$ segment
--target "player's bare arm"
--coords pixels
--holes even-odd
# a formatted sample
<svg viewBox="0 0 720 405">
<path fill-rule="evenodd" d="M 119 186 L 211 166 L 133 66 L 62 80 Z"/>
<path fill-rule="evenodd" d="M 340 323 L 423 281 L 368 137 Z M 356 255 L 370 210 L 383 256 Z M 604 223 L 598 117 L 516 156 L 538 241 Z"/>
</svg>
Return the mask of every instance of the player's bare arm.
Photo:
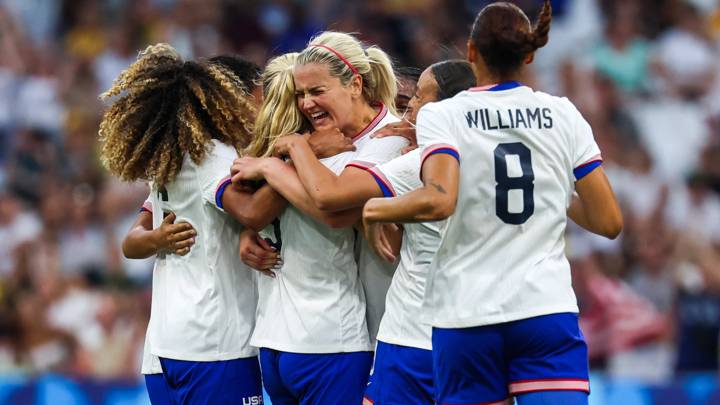
<svg viewBox="0 0 720 405">
<path fill-rule="evenodd" d="M 578 197 L 574 197 L 572 202 L 567 212 L 569 217 L 578 225 L 591 232 L 613 239 L 619 235 L 623 227 L 623 218 L 612 188 L 602 167 L 598 167 L 575 183 Z"/>
<path fill-rule="evenodd" d="M 271 187 L 279 193 L 294 206 L 307 215 L 318 221 L 334 228 L 342 228 L 351 226 L 361 218 L 362 208 L 358 208 L 335 212 L 326 212 L 319 209 L 314 203 L 301 183 L 295 170 L 291 165 L 277 158 L 242 158 L 235 161 L 239 170 L 233 178 L 234 181 L 265 179 Z"/>
<path fill-rule="evenodd" d="M 152 213 L 146 211 L 142 211 L 124 239 L 122 244 L 122 248 L 124 256 L 131 259 L 141 259 L 146 258 L 161 252 L 171 252 L 180 255 L 184 255 L 188 253 L 195 242 L 196 230 L 187 222 L 180 222 L 176 224 L 174 222 L 176 218 L 175 214 L 171 213 L 165 217 L 160 227 L 156 229 L 152 229 Z"/>
<path fill-rule="evenodd" d="M 427 158 L 422 169 L 422 173 L 424 186 L 400 197 L 379 199 L 375 198 L 368 201 L 363 210 L 363 221 L 366 227 L 369 223 L 378 222 L 411 223 L 418 222 L 436 221 L 446 219 L 454 213 L 455 206 L 457 199 L 459 175 L 459 163 L 453 156 L 445 154 L 436 154 Z"/>
<path fill-rule="evenodd" d="M 223 195 L 222 200 L 224 209 L 235 219 L 246 227 L 259 231 L 268 225 L 278 216 L 279 216 L 287 205 L 287 201 L 271 187 L 265 185 L 253 193 L 248 192 L 238 187 L 228 187 Z"/>
<path fill-rule="evenodd" d="M 297 176 L 307 191 L 314 204 L 323 211 L 337 211 L 360 206 L 378 193 L 377 186 L 370 176 L 364 170 L 352 167 L 346 168 L 341 174 L 337 175 L 320 162 L 315 156 L 305 138 L 298 137 L 288 140 L 284 145 L 297 171 Z"/>
</svg>

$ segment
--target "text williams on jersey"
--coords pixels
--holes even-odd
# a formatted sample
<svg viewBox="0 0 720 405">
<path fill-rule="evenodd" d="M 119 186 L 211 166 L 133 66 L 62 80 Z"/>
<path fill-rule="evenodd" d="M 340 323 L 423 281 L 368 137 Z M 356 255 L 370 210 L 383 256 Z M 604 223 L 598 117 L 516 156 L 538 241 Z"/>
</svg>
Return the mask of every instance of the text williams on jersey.
<svg viewBox="0 0 720 405">
<path fill-rule="evenodd" d="M 481 128 L 485 130 L 516 129 L 516 128 L 533 129 L 548 129 L 553 127 L 552 113 L 550 108 L 534 108 L 498 110 L 486 109 L 476 109 L 472 111 L 468 111 L 465 116 L 469 128 Z"/>
</svg>

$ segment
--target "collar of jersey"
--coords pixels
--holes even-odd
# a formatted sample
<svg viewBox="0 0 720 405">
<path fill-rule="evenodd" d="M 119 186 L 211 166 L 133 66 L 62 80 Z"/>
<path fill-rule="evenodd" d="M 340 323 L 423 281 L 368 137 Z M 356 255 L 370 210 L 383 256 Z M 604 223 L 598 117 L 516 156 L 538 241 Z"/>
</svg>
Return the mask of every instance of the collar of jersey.
<svg viewBox="0 0 720 405">
<path fill-rule="evenodd" d="M 373 120 L 362 130 L 356 135 L 352 138 L 352 142 L 355 142 L 360 139 L 371 131 L 384 119 L 388 112 L 387 107 L 383 103 L 382 103 L 372 105 L 374 106 L 379 106 L 380 110 Z"/>
<path fill-rule="evenodd" d="M 484 86 L 474 87 L 470 88 L 469 91 L 500 91 L 507 90 L 523 86 L 523 84 L 517 81 L 509 81 L 497 84 L 492 84 Z"/>
</svg>

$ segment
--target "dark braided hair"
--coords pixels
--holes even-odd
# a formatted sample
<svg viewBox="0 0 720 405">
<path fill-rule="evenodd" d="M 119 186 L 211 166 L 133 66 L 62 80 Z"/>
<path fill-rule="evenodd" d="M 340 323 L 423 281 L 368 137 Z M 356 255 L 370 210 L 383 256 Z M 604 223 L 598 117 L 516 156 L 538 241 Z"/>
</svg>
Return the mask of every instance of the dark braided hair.
<svg viewBox="0 0 720 405">
<path fill-rule="evenodd" d="M 501 2 L 493 3 L 483 8 L 478 14 L 473 25 L 470 37 L 470 41 L 484 61 L 491 73 L 503 78 L 519 70 L 528 54 L 533 52 L 547 44 L 552 18 L 552 8 L 549 0 L 545 0 L 535 23 L 532 27 L 529 19 L 520 8 L 510 2 Z"/>
<path fill-rule="evenodd" d="M 141 53 L 139 59 L 119 75 L 111 89 L 100 96 L 105 100 L 116 97 L 104 115 L 99 132 L 102 147 L 100 153 L 103 164 L 112 174 L 126 181 L 151 181 L 159 187 L 171 182 L 180 171 L 185 154 L 189 155 L 193 162 L 200 164 L 211 146 L 212 138 L 232 146 L 239 152 L 249 144 L 252 138 L 255 109 L 246 88 L 252 88 L 222 61 L 183 61 L 177 51 L 167 44 L 158 44 L 149 47 Z"/>
<path fill-rule="evenodd" d="M 443 100 L 454 96 L 461 91 L 466 90 L 476 85 L 476 78 L 470 63 L 464 60 L 454 59 L 439 62 L 429 66 L 438 85 L 437 96 L 437 100 Z"/>
</svg>

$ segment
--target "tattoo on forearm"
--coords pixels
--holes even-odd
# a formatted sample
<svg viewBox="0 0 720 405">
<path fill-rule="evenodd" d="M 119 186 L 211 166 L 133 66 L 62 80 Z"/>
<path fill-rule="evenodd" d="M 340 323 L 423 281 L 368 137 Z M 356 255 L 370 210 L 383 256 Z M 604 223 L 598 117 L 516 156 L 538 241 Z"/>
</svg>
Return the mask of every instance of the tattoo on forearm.
<svg viewBox="0 0 720 405">
<path fill-rule="evenodd" d="M 431 186 L 433 186 L 437 191 L 441 193 L 446 194 L 446 190 L 439 184 L 436 183 L 431 180 L 429 182 Z"/>
</svg>

